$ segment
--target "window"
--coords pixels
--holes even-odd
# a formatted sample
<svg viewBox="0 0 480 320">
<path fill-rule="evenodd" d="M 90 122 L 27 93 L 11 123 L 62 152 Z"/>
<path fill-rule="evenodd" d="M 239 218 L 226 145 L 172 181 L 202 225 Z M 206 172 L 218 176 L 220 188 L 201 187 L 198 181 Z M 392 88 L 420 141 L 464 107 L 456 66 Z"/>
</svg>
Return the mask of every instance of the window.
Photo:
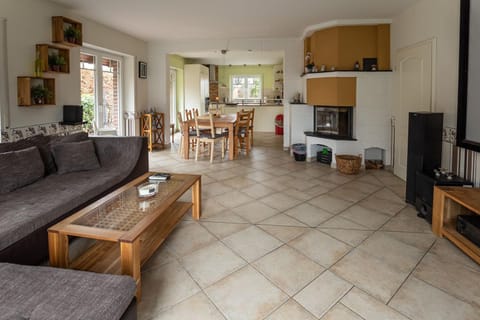
<svg viewBox="0 0 480 320">
<path fill-rule="evenodd" d="M 90 52 L 81 52 L 80 59 L 81 81 L 81 98 L 84 111 L 84 119 L 90 128 L 98 134 L 104 133 L 120 135 L 122 130 L 121 121 L 121 82 L 120 78 L 121 74 L 120 70 L 122 58 L 114 56 L 101 52 L 88 51 Z"/>
<path fill-rule="evenodd" d="M 262 98 L 262 79 L 261 75 L 232 75 L 231 78 L 231 101 L 248 100 L 256 100 Z"/>
</svg>

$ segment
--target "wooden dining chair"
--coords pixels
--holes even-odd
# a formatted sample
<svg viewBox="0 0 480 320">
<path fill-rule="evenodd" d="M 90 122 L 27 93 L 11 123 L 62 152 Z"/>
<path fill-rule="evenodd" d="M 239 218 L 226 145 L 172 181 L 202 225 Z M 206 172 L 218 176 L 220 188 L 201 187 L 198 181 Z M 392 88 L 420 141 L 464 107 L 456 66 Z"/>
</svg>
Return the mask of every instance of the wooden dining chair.
<svg viewBox="0 0 480 320">
<path fill-rule="evenodd" d="M 179 149 L 179 154 L 183 157 L 184 155 L 182 154 L 183 150 L 183 142 L 184 136 L 183 138 L 184 132 L 184 126 L 185 126 L 189 125 L 187 123 L 183 121 L 181 112 L 177 112 L 177 119 L 179 126 L 180 131 L 182 136 L 180 140 Z M 188 139 L 189 149 L 191 146 L 193 151 L 193 144 L 196 136 L 196 132 L 194 130 L 190 130 L 190 128 L 189 127 L 188 134 Z"/>
<path fill-rule="evenodd" d="M 196 144 L 195 159 L 197 162 L 200 147 L 202 143 L 208 144 L 210 149 L 210 163 L 213 163 L 213 159 L 214 153 L 215 142 L 221 141 L 221 156 L 224 160 L 225 153 L 225 149 L 226 135 L 223 133 L 216 133 L 213 120 L 213 114 L 201 118 L 208 120 L 208 124 L 204 124 L 200 125 L 198 116 L 194 114 L 196 131 Z"/>
<path fill-rule="evenodd" d="M 249 128 L 250 124 L 251 112 L 247 111 L 245 112 L 239 111 L 241 112 L 237 112 L 237 122 L 235 128 L 235 137 L 236 141 L 235 145 L 236 151 L 237 156 L 241 150 L 245 150 L 246 155 L 249 155 L 251 147 L 250 140 L 250 133 Z"/>
<path fill-rule="evenodd" d="M 249 112 L 251 113 L 250 118 L 249 128 L 250 142 L 250 146 L 253 147 L 253 139 L 254 123 L 254 119 L 255 109 L 253 108 L 254 109 L 246 110 L 242 109 L 242 112 Z"/>
</svg>

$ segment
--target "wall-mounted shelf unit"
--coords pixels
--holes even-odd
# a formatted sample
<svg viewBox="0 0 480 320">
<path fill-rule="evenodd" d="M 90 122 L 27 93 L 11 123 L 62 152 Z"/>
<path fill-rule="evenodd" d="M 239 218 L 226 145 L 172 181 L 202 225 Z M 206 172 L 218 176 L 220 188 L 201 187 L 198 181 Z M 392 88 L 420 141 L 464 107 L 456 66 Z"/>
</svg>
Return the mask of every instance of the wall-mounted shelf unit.
<svg viewBox="0 0 480 320">
<path fill-rule="evenodd" d="M 51 105 L 55 105 L 55 79 L 51 78 L 31 77 L 26 76 L 24 77 L 17 77 L 17 98 L 19 106 L 34 106 Z M 44 99 L 38 99 L 33 92 L 33 88 L 43 88 L 44 94 Z"/>
<path fill-rule="evenodd" d="M 36 44 L 36 56 L 40 59 L 41 69 L 42 72 L 63 73 L 70 73 L 70 49 L 61 47 L 49 44 Z"/>
<path fill-rule="evenodd" d="M 82 46 L 83 42 L 83 36 L 82 23 L 65 17 L 59 16 L 53 16 L 52 19 L 52 42 L 70 46 Z M 69 34 L 70 31 L 73 34 Z"/>
</svg>

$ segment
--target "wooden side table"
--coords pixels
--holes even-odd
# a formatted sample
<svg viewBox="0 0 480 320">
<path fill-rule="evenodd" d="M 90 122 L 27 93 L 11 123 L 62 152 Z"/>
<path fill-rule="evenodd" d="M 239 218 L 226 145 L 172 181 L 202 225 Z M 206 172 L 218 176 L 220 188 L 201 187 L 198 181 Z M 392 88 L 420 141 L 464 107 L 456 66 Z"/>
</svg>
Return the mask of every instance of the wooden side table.
<svg viewBox="0 0 480 320">
<path fill-rule="evenodd" d="M 432 230 L 434 234 L 440 237 L 446 237 L 461 250 L 475 261 L 480 264 L 480 248 L 474 244 L 456 230 L 456 224 L 457 216 L 461 214 L 473 214 L 480 215 L 480 189 L 458 187 L 434 186 L 434 193 L 432 225 Z"/>
<path fill-rule="evenodd" d="M 141 126 L 142 130 L 141 135 L 148 137 L 148 148 L 150 152 L 156 147 L 158 147 L 163 150 L 165 146 L 164 125 L 164 113 L 159 113 L 155 112 L 153 113 L 146 113 L 141 116 Z"/>
</svg>

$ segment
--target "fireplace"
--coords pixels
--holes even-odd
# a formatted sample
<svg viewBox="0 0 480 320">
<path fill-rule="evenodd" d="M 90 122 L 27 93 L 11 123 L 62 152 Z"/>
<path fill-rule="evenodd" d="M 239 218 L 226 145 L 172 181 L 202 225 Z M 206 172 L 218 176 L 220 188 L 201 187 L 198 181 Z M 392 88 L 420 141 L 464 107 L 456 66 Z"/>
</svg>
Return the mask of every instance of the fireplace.
<svg viewBox="0 0 480 320">
<path fill-rule="evenodd" d="M 349 140 L 353 139 L 353 107 L 337 107 L 315 106 L 314 109 L 314 132 L 315 136 L 337 139 L 344 139 Z"/>
</svg>

